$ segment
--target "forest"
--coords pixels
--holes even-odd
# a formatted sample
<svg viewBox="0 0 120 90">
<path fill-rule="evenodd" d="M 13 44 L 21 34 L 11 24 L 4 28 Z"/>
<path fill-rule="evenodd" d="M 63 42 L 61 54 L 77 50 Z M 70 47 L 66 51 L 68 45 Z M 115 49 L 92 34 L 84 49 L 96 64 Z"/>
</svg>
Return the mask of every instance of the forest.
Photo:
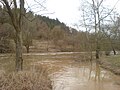
<svg viewBox="0 0 120 90">
<path fill-rule="evenodd" d="M 94 32 L 93 28 L 90 28 L 95 26 L 88 26 L 87 23 L 85 25 L 86 20 L 82 25 L 86 26 L 84 31 L 80 30 L 76 30 L 76 29 L 65 25 L 64 23 L 59 21 L 56 17 L 56 19 L 51 19 L 48 17 L 35 14 L 31 11 L 26 12 L 25 10 L 24 22 L 22 23 L 24 23 L 22 32 L 23 46 L 24 47 L 26 48 L 26 52 L 30 52 L 29 51 L 30 46 L 32 46 L 32 41 L 34 40 L 38 40 L 52 42 L 59 51 L 63 51 L 68 52 L 66 51 L 75 52 L 91 51 L 95 51 L 97 46 L 96 45 L 96 37 L 99 39 L 97 40 L 99 45 L 98 47 L 100 50 L 101 51 L 112 51 L 112 49 L 115 53 L 116 49 L 118 52 L 120 48 L 119 46 L 120 42 L 119 24 L 120 20 L 119 16 L 115 11 L 112 15 L 108 16 L 110 17 L 109 23 L 107 23 L 107 19 L 105 24 L 101 22 L 100 30 L 96 32 Z M 2 53 L 6 53 L 15 52 L 14 46 L 12 41 L 16 42 L 16 37 L 14 27 L 13 27 L 9 16 L 5 9 L 5 7 L 1 8 L 3 7 L 1 5 L 0 10 L 0 51 Z M 84 16 L 83 18 L 90 18 L 85 16 Z M 19 8 L 17 10 L 19 13 Z M 87 30 L 87 29 L 91 29 L 92 30 Z M 14 9 L 11 10 L 14 11 Z M 97 25 L 96 27 L 98 27 Z"/>
</svg>

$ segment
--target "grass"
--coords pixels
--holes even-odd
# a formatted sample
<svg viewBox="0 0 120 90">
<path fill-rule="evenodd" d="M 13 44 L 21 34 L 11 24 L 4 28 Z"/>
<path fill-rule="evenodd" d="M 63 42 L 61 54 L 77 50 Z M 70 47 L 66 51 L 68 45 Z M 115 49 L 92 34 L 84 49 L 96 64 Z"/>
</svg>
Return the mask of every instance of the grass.
<svg viewBox="0 0 120 90">
<path fill-rule="evenodd" d="M 113 55 L 111 56 L 106 56 L 102 57 L 99 61 L 101 62 L 99 62 L 103 68 L 105 68 L 109 70 L 115 74 L 118 75 L 120 75 L 120 55 Z"/>
<path fill-rule="evenodd" d="M 120 55 L 116 55 L 114 56 L 109 56 L 105 57 L 105 60 L 109 62 L 113 67 L 117 67 L 120 68 Z"/>
<path fill-rule="evenodd" d="M 16 70 L 14 70 L 15 68 L 15 55 L 11 54 L 2 54 L 0 57 L 0 70 L 5 70 L 5 72 L 12 72 Z"/>
<path fill-rule="evenodd" d="M 23 72 L 14 73 L 16 72 L 7 74 L 5 73 L 1 73 L 0 76 L 0 90 L 52 90 L 51 83 L 49 79 L 47 79 L 47 77 L 41 73 L 36 72 L 32 71 L 21 71 Z"/>
<path fill-rule="evenodd" d="M 24 64 L 23 66 L 24 70 L 20 72 L 15 72 L 15 55 L 13 54 L 4 54 L 0 56 L 0 90 L 52 90 L 51 80 L 50 79 L 48 75 L 47 68 L 46 68 L 39 64 L 40 65 L 32 65 L 31 63 L 35 62 L 36 60 L 37 62 L 37 59 L 30 59 L 32 58 L 27 56 L 22 57 L 24 58 Z M 38 59 L 38 61 L 39 60 L 41 59 Z"/>
</svg>

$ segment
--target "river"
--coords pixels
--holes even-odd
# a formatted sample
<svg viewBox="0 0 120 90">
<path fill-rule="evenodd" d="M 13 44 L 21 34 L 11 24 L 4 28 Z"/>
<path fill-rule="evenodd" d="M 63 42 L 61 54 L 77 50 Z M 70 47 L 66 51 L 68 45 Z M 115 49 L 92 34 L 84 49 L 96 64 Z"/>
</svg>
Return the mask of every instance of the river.
<svg viewBox="0 0 120 90">
<path fill-rule="evenodd" d="M 120 81 L 120 77 L 115 75 L 112 73 L 102 68 L 100 68 L 99 64 L 94 63 L 96 62 L 91 63 L 87 62 L 77 62 L 74 60 L 44 60 L 39 63 L 41 63 L 45 65 L 48 65 L 48 63 L 50 68 L 51 66 L 50 74 L 51 75 L 49 75 L 52 81 L 53 89 L 54 90 L 120 90 L 120 85 L 118 85 Z"/>
</svg>

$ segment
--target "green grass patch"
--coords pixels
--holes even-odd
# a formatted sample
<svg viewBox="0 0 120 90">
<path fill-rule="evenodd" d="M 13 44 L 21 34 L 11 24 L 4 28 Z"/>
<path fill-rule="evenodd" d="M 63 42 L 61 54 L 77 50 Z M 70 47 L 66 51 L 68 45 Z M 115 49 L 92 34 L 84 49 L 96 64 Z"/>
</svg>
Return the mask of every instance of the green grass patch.
<svg viewBox="0 0 120 90">
<path fill-rule="evenodd" d="M 120 55 L 116 55 L 112 56 L 108 56 L 104 58 L 105 61 L 106 59 L 108 63 L 109 62 L 112 66 L 120 68 Z"/>
</svg>

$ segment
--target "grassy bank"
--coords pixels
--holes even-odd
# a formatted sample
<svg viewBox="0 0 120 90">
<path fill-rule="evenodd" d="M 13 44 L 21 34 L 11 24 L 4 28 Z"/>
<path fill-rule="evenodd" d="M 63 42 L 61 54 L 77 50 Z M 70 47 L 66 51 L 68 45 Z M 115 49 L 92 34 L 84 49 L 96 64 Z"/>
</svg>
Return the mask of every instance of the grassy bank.
<svg viewBox="0 0 120 90">
<path fill-rule="evenodd" d="M 32 63 L 37 61 L 40 60 L 40 57 L 38 60 L 35 58 L 31 57 L 29 58 L 28 56 L 24 56 L 24 64 L 23 66 L 24 70 L 20 72 L 15 72 L 15 55 L 13 54 L 4 54 L 0 55 L 0 90 L 52 90 L 52 86 L 51 83 L 52 83 L 48 75 L 47 68 L 46 68 L 39 64 L 40 65 L 32 65 Z"/>
<path fill-rule="evenodd" d="M 102 67 L 107 69 L 111 71 L 117 75 L 120 75 L 120 55 L 113 55 L 115 56 L 111 55 L 113 56 L 105 56 L 100 59 L 99 62 Z"/>
<path fill-rule="evenodd" d="M 27 71 L 23 71 L 21 72 L 15 73 L 15 72 L 7 74 L 9 73 L 7 73 L 1 72 L 0 75 L 0 90 L 52 90 L 51 83 L 47 76 L 45 74 L 44 76 L 41 72 Z"/>
</svg>

